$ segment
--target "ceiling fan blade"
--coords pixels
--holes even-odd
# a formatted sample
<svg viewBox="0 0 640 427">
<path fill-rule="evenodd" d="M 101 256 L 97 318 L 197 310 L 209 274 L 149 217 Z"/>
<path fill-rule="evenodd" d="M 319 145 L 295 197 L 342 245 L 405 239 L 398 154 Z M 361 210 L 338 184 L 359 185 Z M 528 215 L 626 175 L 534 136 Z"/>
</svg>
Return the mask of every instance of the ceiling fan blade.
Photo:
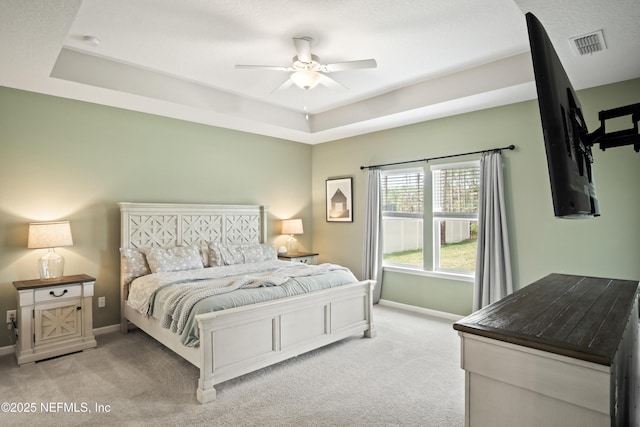
<svg viewBox="0 0 640 427">
<path fill-rule="evenodd" d="M 278 91 L 283 90 L 292 86 L 293 84 L 292 80 L 289 78 L 277 87 L 272 91 L 271 92 L 272 94 Z"/>
<path fill-rule="evenodd" d="M 331 89 L 344 90 L 348 90 L 349 88 L 340 83 L 324 74 L 320 73 L 319 73 L 321 77 L 319 83 Z"/>
<path fill-rule="evenodd" d="M 323 71 L 328 72 L 333 72 L 349 70 L 357 69 L 372 68 L 377 68 L 377 63 L 375 59 L 366 59 L 364 60 L 358 60 L 336 63 L 323 65 Z"/>
<path fill-rule="evenodd" d="M 261 69 L 266 70 L 287 71 L 295 71 L 292 67 L 282 66 L 277 66 L 255 65 L 235 65 L 236 70 L 237 69 Z"/>
<path fill-rule="evenodd" d="M 304 63 L 309 63 L 312 61 L 311 48 L 311 37 L 301 37 L 299 38 L 293 38 L 293 42 L 295 47 L 298 60 Z"/>
</svg>

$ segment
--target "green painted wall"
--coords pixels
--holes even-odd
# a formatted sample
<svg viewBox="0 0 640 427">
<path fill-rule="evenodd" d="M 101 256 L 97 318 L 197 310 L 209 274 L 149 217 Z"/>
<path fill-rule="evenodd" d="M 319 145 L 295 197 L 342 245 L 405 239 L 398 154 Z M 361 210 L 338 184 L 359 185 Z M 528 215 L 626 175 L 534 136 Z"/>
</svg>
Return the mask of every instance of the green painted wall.
<svg viewBox="0 0 640 427">
<path fill-rule="evenodd" d="M 594 170 L 602 217 L 589 220 L 556 219 L 553 214 L 548 175 L 537 100 L 515 104 L 416 124 L 313 146 L 313 249 L 321 254 L 321 260 L 342 263 L 361 275 L 366 172 L 360 170 L 360 166 L 453 154 L 515 144 L 517 150 L 504 152 L 504 172 L 515 287 L 520 288 L 552 272 L 640 280 L 640 223 L 637 219 L 640 211 L 640 156 L 630 147 L 615 148 L 604 152 L 596 149 Z M 465 315 L 472 311 L 472 284 L 429 277 L 386 272 L 383 279 L 382 298 L 435 310 Z M 640 79 L 578 92 L 589 128 L 593 130 L 598 127 L 597 114 L 600 110 L 640 102 Z M 324 214 L 325 180 L 332 177 L 354 177 L 354 223 L 326 223 Z"/>
<path fill-rule="evenodd" d="M 116 203 L 120 201 L 143 202 L 269 204 L 271 241 L 278 245 L 286 241 L 279 233 L 279 218 L 303 217 L 306 232 L 299 239 L 303 247 L 311 250 L 311 146 L 303 144 L 113 108 L 5 88 L 0 88 L 0 313 L 4 319 L 6 310 L 16 308 L 16 294 L 12 281 L 37 278 L 36 262 L 45 250 L 26 250 L 28 222 L 67 219 L 71 221 L 74 246 L 57 250 L 66 258 L 65 274 L 87 273 L 97 278 L 94 302 L 94 328 L 119 324 L 119 212 Z M 0 331 L 0 348 L 11 344 L 5 327 Z M 97 308 L 97 296 L 106 296 L 107 308 Z"/>
<path fill-rule="evenodd" d="M 362 165 L 408 160 L 515 144 L 519 149 L 505 153 L 505 172 L 515 284 L 519 288 L 551 272 L 583 274 L 640 280 L 640 225 L 636 219 L 640 208 L 640 156 L 629 147 L 596 152 L 595 175 L 603 216 L 593 220 L 560 220 L 553 217 L 537 103 L 531 101 L 407 126 L 313 146 L 118 109 L 0 87 L 0 315 L 16 307 L 13 281 L 37 277 L 36 262 L 42 252 L 26 249 L 27 223 L 32 221 L 70 219 L 75 246 L 58 250 L 66 259 L 66 274 L 86 273 L 96 277 L 96 296 L 107 296 L 107 308 L 98 309 L 94 299 L 94 327 L 119 323 L 119 218 L 117 201 L 269 204 L 271 239 L 277 246 L 285 241 L 279 234 L 279 218 L 303 217 L 306 232 L 300 239 L 303 248 L 320 252 L 320 261 L 342 263 L 361 276 L 365 173 L 358 168 Z M 383 285 L 383 299 L 465 315 L 471 311 L 471 283 L 387 272 Z M 579 92 L 589 128 L 596 129 L 597 111 L 639 101 L 640 79 Z M 354 183 L 354 223 L 326 223 L 325 218 L 325 179 L 351 176 Z M 0 348 L 11 344 L 7 333 L 0 333 Z"/>
</svg>

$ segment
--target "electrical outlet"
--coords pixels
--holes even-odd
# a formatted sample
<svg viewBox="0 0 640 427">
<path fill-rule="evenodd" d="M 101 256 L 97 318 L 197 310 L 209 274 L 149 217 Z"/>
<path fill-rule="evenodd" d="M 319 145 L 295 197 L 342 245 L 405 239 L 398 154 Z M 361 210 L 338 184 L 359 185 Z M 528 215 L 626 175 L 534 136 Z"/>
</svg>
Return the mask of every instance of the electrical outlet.
<svg viewBox="0 0 640 427">
<path fill-rule="evenodd" d="M 98 307 L 100 308 L 104 308 L 106 304 L 106 297 L 104 296 L 102 296 L 98 298 Z"/>
<path fill-rule="evenodd" d="M 16 310 L 8 310 L 6 313 L 6 323 L 12 323 L 16 321 Z"/>
</svg>

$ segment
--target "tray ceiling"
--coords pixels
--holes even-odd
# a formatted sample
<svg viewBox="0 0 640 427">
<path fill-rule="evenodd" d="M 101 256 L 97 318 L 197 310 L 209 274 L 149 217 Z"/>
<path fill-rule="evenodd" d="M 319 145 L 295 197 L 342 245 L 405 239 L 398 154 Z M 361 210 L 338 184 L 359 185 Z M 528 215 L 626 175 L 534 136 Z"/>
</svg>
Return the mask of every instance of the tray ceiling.
<svg viewBox="0 0 640 427">
<path fill-rule="evenodd" d="M 0 0 L 0 85 L 313 144 L 460 113 L 535 98 L 535 93 L 524 13 L 531 10 L 545 26 L 576 89 L 581 89 L 640 77 L 640 11 L 635 0 L 598 1 L 504 0 L 441 0 L 437 1 L 357 0 L 339 1 L 253 0 L 219 0 L 212 2 L 196 0 L 74 0 L 17 2 Z M 236 69 L 235 64 L 290 65 L 295 52 L 292 37 L 312 37 L 311 52 L 326 64 L 374 57 L 378 68 L 334 72 L 330 76 L 349 89 L 339 90 L 321 86 L 306 91 L 295 86 L 273 92 L 291 74 L 283 71 Z M 601 30 L 607 49 L 590 55 L 578 56 L 570 39 Z M 97 37 L 99 44 L 87 42 L 86 36 Z"/>
</svg>

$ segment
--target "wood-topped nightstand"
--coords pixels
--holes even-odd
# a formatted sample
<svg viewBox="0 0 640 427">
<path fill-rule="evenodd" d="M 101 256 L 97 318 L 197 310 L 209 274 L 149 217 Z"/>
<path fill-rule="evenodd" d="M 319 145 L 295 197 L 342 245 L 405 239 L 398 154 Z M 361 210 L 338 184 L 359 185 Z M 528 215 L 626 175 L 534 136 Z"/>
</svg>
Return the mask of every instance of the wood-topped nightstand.
<svg viewBox="0 0 640 427">
<path fill-rule="evenodd" d="M 18 306 L 17 319 L 19 335 L 15 349 L 18 365 L 92 348 L 97 346 L 93 333 L 92 310 L 92 301 L 95 279 L 85 274 L 81 274 L 45 280 L 40 279 L 12 282 L 18 292 Z"/>
<path fill-rule="evenodd" d="M 316 253 L 297 252 L 291 253 L 278 254 L 278 258 L 282 260 L 313 265 L 317 264 L 317 260 L 318 254 Z"/>
</svg>

